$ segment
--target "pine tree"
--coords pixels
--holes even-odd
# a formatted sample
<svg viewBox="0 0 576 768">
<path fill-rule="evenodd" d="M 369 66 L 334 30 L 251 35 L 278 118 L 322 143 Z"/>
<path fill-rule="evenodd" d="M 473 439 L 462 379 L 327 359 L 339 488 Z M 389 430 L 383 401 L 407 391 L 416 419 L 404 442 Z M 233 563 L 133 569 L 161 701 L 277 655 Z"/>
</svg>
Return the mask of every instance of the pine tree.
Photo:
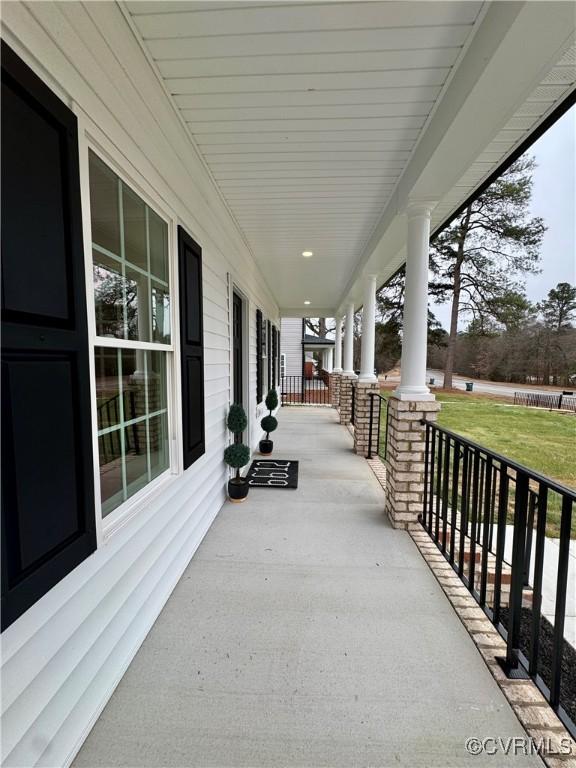
<svg viewBox="0 0 576 768">
<path fill-rule="evenodd" d="M 453 382 L 454 358 L 459 316 L 464 311 L 476 318 L 489 316 L 497 319 L 501 299 L 522 287 L 516 277 L 538 271 L 540 245 L 546 228 L 541 218 L 528 216 L 532 189 L 532 173 L 535 167 L 534 158 L 525 157 L 519 159 L 476 199 L 445 229 L 431 242 L 431 267 L 434 277 L 430 284 L 431 294 L 441 301 L 449 300 L 451 304 L 451 318 L 444 373 L 444 386 L 451 389 Z"/>
</svg>

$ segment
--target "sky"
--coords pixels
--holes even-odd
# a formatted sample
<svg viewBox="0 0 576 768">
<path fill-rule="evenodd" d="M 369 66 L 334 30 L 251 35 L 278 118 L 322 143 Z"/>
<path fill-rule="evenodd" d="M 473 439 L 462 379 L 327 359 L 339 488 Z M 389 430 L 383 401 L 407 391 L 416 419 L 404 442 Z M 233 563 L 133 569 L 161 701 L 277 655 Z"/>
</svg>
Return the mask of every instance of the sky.
<svg viewBox="0 0 576 768">
<path fill-rule="evenodd" d="M 541 274 L 526 276 L 526 294 L 533 303 L 542 300 L 558 282 L 576 283 L 576 105 L 563 115 L 527 152 L 536 158 L 537 165 L 533 179 L 534 183 L 530 215 L 543 217 L 548 229 L 545 234 L 541 250 Z M 432 304 L 432 311 L 447 330 L 449 323 L 449 304 Z M 460 318 L 460 327 L 465 326 L 465 318 Z"/>
</svg>

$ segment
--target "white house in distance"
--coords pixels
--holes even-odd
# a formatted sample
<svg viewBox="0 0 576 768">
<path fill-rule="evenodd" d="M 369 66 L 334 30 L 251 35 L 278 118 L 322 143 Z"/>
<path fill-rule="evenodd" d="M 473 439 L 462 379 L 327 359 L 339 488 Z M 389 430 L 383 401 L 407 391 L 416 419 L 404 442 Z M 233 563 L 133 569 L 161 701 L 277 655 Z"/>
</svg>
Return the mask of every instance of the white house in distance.
<svg viewBox="0 0 576 768">
<path fill-rule="evenodd" d="M 281 346 L 290 335 L 280 318 L 292 318 L 302 351 L 302 317 L 337 317 L 333 368 L 351 388 L 353 313 L 363 307 L 361 386 L 374 387 L 374 291 L 407 262 L 402 382 L 392 400 L 400 414 L 415 403 L 436 406 L 426 384 L 428 241 L 488 178 L 565 109 L 574 93 L 574 4 L 567 2 L 340 2 L 336 3 L 56 2 L 4 2 L 2 9 L 2 457 L 2 764 L 8 767 L 70 765 L 225 503 L 229 472 L 222 455 L 232 439 L 225 422 L 231 402 L 243 403 L 249 421 L 243 441 L 257 451 L 266 392 L 279 384 Z M 386 498 L 390 517 L 399 528 L 417 524 L 416 511 L 403 512 L 391 481 Z"/>
<path fill-rule="evenodd" d="M 329 374 L 333 369 L 333 357 L 335 340 L 327 336 L 323 338 L 308 332 L 306 326 L 304 318 L 282 318 L 281 322 L 280 351 L 280 363 L 281 377 L 292 376 L 301 376 L 312 377 L 312 371 L 324 370 Z"/>
</svg>

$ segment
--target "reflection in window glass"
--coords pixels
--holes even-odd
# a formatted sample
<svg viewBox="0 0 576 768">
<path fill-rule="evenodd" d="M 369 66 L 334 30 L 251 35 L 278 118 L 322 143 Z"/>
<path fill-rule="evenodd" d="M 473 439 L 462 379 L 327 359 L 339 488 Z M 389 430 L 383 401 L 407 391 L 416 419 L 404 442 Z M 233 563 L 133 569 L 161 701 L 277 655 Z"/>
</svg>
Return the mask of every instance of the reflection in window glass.
<svg viewBox="0 0 576 768">
<path fill-rule="evenodd" d="M 149 208 L 149 235 L 150 257 L 150 270 L 153 275 L 166 283 L 168 282 L 168 260 L 167 256 L 168 234 L 167 224 Z"/>
<path fill-rule="evenodd" d="M 169 343 L 171 330 L 170 327 L 170 297 L 166 288 L 153 280 L 152 283 L 152 341 L 162 343 Z"/>
<path fill-rule="evenodd" d="M 97 347 L 95 351 L 95 362 L 97 386 L 100 470 L 103 515 L 105 516 L 169 467 L 168 419 L 166 352 L 128 349 L 113 349 Z"/>
<path fill-rule="evenodd" d="M 118 429 L 99 436 L 98 440 L 99 448 L 100 484 L 102 511 L 104 517 L 124 501 L 123 482 L 122 478 L 123 470 L 122 456 L 121 433 Z"/>
<path fill-rule="evenodd" d="M 125 269 L 127 290 L 126 303 L 127 339 L 142 341 L 150 341 L 150 314 L 149 281 L 148 276 L 141 273 L 126 265 Z"/>
<path fill-rule="evenodd" d="M 151 477 L 155 478 L 168 468 L 169 464 L 168 441 L 167 418 L 165 413 L 150 419 L 149 424 L 150 465 L 151 471 Z"/>
<path fill-rule="evenodd" d="M 122 267 L 120 263 L 105 255 L 95 251 L 93 261 L 94 294 L 96 322 L 96 331 L 99 336 L 120 338 L 124 338 L 124 302 L 125 280 L 122 273 Z"/>
<path fill-rule="evenodd" d="M 89 162 L 92 242 L 120 257 L 119 189 L 118 177 L 91 152 Z"/>
<path fill-rule="evenodd" d="M 147 241 L 146 234 L 146 204 L 124 184 L 122 184 L 123 215 L 124 233 L 124 258 L 146 272 L 148 271 Z"/>
<path fill-rule="evenodd" d="M 97 348 L 95 352 L 95 367 L 98 429 L 101 430 L 118 425 L 122 419 L 120 400 L 118 353 L 117 349 Z"/>
</svg>

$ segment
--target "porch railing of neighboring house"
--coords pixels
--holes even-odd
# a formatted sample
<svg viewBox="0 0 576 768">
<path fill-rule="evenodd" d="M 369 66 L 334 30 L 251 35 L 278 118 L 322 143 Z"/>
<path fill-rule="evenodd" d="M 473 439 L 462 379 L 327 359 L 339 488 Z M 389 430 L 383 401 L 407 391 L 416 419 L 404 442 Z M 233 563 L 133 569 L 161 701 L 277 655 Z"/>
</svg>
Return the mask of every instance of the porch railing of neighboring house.
<svg viewBox="0 0 576 768">
<path fill-rule="evenodd" d="M 295 375 L 281 377 L 281 401 L 283 406 L 296 405 L 294 404 L 307 405 L 331 405 L 330 389 L 321 378 L 315 377 L 307 379 L 306 377 Z"/>
<path fill-rule="evenodd" d="M 377 434 L 376 445 L 376 455 L 380 456 L 383 460 L 386 458 L 388 438 L 388 413 L 389 401 L 378 393 L 373 392 L 369 394 L 371 400 L 371 404 L 369 416 L 369 422 L 368 459 L 373 458 L 374 435 Z M 384 410 L 385 423 L 384 432 L 382 432 L 382 411 Z"/>
<path fill-rule="evenodd" d="M 514 392 L 514 405 L 516 405 L 554 409 L 567 410 L 576 412 L 576 396 L 571 392 L 553 393 Z"/>
<path fill-rule="evenodd" d="M 421 523 L 506 642 L 506 656 L 500 662 L 510 677 L 529 677 L 533 679 L 572 735 L 576 735 L 576 695 L 571 669 L 576 665 L 576 652 L 564 637 L 570 552 L 571 524 L 576 493 L 556 482 L 433 423 L 424 421 L 426 434 L 425 489 Z M 546 526 L 559 520 L 559 540 L 546 539 Z M 545 558 L 547 614 L 554 615 L 553 623 L 542 615 Z M 549 586 L 551 573 L 555 588 Z"/>
</svg>

